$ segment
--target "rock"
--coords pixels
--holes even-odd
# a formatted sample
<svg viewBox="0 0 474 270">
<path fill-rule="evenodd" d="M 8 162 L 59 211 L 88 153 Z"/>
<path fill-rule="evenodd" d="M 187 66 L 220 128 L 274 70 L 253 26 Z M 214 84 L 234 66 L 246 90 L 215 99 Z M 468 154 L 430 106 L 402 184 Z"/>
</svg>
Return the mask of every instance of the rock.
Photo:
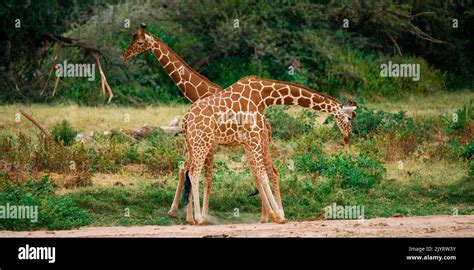
<svg viewBox="0 0 474 270">
<path fill-rule="evenodd" d="M 177 134 L 181 132 L 183 130 L 178 126 L 161 126 L 160 128 L 166 133 L 173 134 Z"/>
<path fill-rule="evenodd" d="M 93 143 L 92 142 L 95 135 L 96 134 L 92 131 L 91 131 L 85 135 L 81 133 L 80 133 L 76 135 L 75 140 L 77 142 L 81 142 L 85 144 Z"/>
<path fill-rule="evenodd" d="M 168 126 L 171 127 L 177 127 L 179 126 L 180 118 L 179 116 L 175 116 L 171 121 Z"/>
</svg>

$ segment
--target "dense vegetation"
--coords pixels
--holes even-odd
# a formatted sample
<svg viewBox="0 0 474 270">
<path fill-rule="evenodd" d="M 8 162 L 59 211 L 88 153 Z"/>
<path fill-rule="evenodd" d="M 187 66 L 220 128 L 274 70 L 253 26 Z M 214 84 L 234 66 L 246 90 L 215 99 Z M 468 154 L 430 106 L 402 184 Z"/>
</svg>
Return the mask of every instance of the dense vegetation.
<svg viewBox="0 0 474 270">
<path fill-rule="evenodd" d="M 49 94 L 39 95 L 46 79 L 56 43 L 46 42 L 44 34 L 56 34 L 77 39 L 101 51 L 107 60 L 106 73 L 116 96 L 113 103 L 136 106 L 148 103 L 180 101 L 184 99 L 151 54 L 138 57 L 130 63 L 124 63 L 121 57 L 139 22 L 147 22 L 150 32 L 159 36 L 205 76 L 224 87 L 247 75 L 257 75 L 269 78 L 295 82 L 337 97 L 343 93 L 369 98 L 375 96 L 399 97 L 409 93 L 425 94 L 459 88 L 472 87 L 474 51 L 472 37 L 473 11 L 469 1 L 325 1 L 321 4 L 304 1 L 286 1 L 276 4 L 271 1 L 205 1 L 194 3 L 171 1 L 64 1 L 12 1 L 2 1 L 1 35 L 0 52 L 2 73 L 0 98 L 1 102 L 30 101 L 44 102 L 69 101 L 92 105 L 105 102 L 99 90 L 100 80 L 98 75 L 93 83 L 79 77 L 63 79 L 54 98 Z M 417 63 L 421 65 L 421 79 L 413 82 L 410 78 L 385 78 L 380 76 L 380 65 L 390 60 L 399 63 Z M 63 48 L 57 61 L 67 60 L 72 63 L 94 62 L 90 57 L 84 59 L 83 51 L 76 48 Z M 14 28 L 17 17 L 22 19 L 21 28 Z M 126 20 L 132 24 L 127 29 Z"/>
</svg>

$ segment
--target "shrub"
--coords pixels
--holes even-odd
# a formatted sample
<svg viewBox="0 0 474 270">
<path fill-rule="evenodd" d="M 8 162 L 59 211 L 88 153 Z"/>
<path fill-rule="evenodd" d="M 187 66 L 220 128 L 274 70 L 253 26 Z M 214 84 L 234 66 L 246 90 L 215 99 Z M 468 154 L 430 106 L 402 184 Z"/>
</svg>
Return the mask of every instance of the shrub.
<svg viewBox="0 0 474 270">
<path fill-rule="evenodd" d="M 366 189 L 371 187 L 382 179 L 386 171 L 381 161 L 371 158 L 362 154 L 356 159 L 349 155 L 345 154 L 335 154 L 329 157 L 324 156 L 320 151 L 315 150 L 310 153 L 302 155 L 298 155 L 294 157 L 295 163 L 298 169 L 306 172 L 317 173 L 322 176 L 336 179 L 338 184 L 341 188 L 349 188 Z"/>
<path fill-rule="evenodd" d="M 472 143 L 468 144 L 468 145 L 464 147 L 462 154 L 463 157 L 469 160 L 471 160 L 474 155 L 474 144 Z"/>
<path fill-rule="evenodd" d="M 40 135 L 38 137 L 38 143 L 33 145 L 31 137 L 25 135 L 20 132 L 17 138 L 10 136 L 0 136 L 0 161 L 0 169 L 5 170 L 5 178 L 13 182 L 23 182 L 32 177 L 37 177 L 40 172 L 48 171 L 58 173 L 61 181 L 67 187 L 88 186 L 91 181 L 89 170 L 89 164 L 86 153 L 82 147 L 78 145 L 71 147 L 66 147 Z"/>
<path fill-rule="evenodd" d="M 59 124 L 57 124 L 53 126 L 51 130 L 51 134 L 53 138 L 56 142 L 61 143 L 66 146 L 68 146 L 72 145 L 78 132 L 78 131 L 73 128 L 68 121 L 64 120 Z"/>
<path fill-rule="evenodd" d="M 448 148 L 450 149 L 449 153 L 449 157 L 456 160 L 459 159 L 471 160 L 474 154 L 474 144 L 472 143 L 468 144 L 465 146 L 461 145 L 457 140 L 451 140 L 448 144 Z"/>
<path fill-rule="evenodd" d="M 352 124 L 353 134 L 359 137 L 366 137 L 377 129 L 383 122 L 385 117 L 385 113 L 381 111 L 376 112 L 373 110 L 364 106 L 359 106 L 357 110 L 357 115 L 354 119 Z"/>
<path fill-rule="evenodd" d="M 183 146 L 181 141 L 172 135 L 166 133 L 159 129 L 155 129 L 155 130 L 147 134 L 147 140 L 152 144 L 144 151 L 142 159 L 145 164 L 152 172 L 159 173 L 166 172 L 170 172 L 178 168 L 180 162 L 184 160 L 183 155 Z"/>
<path fill-rule="evenodd" d="M 270 124 L 272 128 L 272 136 L 279 139 L 288 140 L 301 136 L 309 131 L 313 128 L 313 123 L 316 116 L 315 112 L 307 110 L 302 111 L 297 117 L 294 117 L 285 111 L 287 111 L 289 107 L 287 106 L 279 106 L 277 107 L 272 107 L 266 111 L 265 115 Z"/>
<path fill-rule="evenodd" d="M 90 215 L 85 211 L 77 207 L 71 198 L 63 197 L 58 197 L 54 195 L 55 189 L 54 181 L 50 178 L 45 176 L 38 180 L 31 180 L 24 184 L 14 184 L 4 181 L 1 187 L 0 200 L 0 205 L 5 206 L 7 203 L 11 205 L 34 206 L 38 206 L 38 216 L 37 222 L 32 222 L 31 219 L 4 219 L 0 224 L 0 229 L 15 230 L 24 230 L 48 228 L 54 230 L 75 228 L 89 224 L 92 221 Z"/>
<path fill-rule="evenodd" d="M 458 134 L 464 131 L 468 127 L 470 122 L 474 119 L 474 113 L 473 100 L 471 100 L 470 103 L 465 105 L 456 111 L 452 116 L 444 115 L 441 116 L 441 120 L 443 121 L 446 133 L 449 135 Z"/>
</svg>

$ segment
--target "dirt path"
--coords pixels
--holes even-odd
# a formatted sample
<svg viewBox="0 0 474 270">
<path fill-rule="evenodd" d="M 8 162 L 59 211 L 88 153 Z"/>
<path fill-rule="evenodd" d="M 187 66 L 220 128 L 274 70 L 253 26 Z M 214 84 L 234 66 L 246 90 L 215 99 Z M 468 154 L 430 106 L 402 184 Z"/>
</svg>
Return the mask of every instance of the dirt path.
<svg viewBox="0 0 474 270">
<path fill-rule="evenodd" d="M 324 220 L 300 222 L 290 222 L 286 224 L 241 224 L 194 226 L 183 225 L 167 226 L 145 226 L 123 227 L 85 227 L 75 230 L 18 232 L 12 231 L 0 231 L 0 237 L 474 237 L 474 214 L 464 216 L 439 216 L 379 218 L 361 221 L 353 220 Z"/>
</svg>

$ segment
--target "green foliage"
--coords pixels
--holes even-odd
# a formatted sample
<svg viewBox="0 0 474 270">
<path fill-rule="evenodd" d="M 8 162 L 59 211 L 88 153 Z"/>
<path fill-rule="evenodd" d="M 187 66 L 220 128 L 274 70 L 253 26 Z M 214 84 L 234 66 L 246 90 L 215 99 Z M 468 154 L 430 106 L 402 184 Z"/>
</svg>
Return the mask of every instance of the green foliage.
<svg viewBox="0 0 474 270">
<path fill-rule="evenodd" d="M 465 160 L 471 160 L 474 155 L 474 144 L 470 143 L 464 146 L 460 144 L 457 140 L 451 140 L 448 144 L 448 146 L 450 150 L 449 157 L 454 160 L 464 159 Z"/>
<path fill-rule="evenodd" d="M 278 138 L 285 140 L 289 140 L 303 135 L 313 128 L 314 122 L 317 114 L 313 111 L 306 110 L 296 117 L 293 116 L 286 112 L 289 107 L 287 106 L 278 106 L 276 107 L 272 107 L 265 111 L 265 115 L 272 128 L 272 136 Z"/>
<path fill-rule="evenodd" d="M 74 38 L 101 50 L 107 60 L 102 62 L 109 83 L 114 91 L 116 104 L 137 106 L 186 100 L 151 53 L 145 53 L 124 64 L 121 57 L 136 31 L 136 24 L 126 29 L 119 18 L 128 18 L 135 24 L 147 22 L 147 31 L 161 38 L 190 64 L 209 62 L 196 67 L 200 73 L 222 86 L 227 87 L 244 76 L 253 75 L 297 83 L 336 96 L 343 92 L 372 97 L 401 97 L 409 93 L 426 94 L 452 87 L 473 86 L 472 50 L 471 29 L 462 25 L 472 25 L 473 13 L 464 2 L 443 4 L 431 2 L 422 3 L 382 1 L 375 3 L 364 1 L 333 1 L 324 4 L 302 1 L 281 3 L 277 5 L 268 1 L 207 1 L 178 6 L 175 2 L 148 1 L 141 3 L 114 0 L 62 1 L 48 0 L 47 5 L 9 1 L 5 2 L 0 14 L 9 23 L 22 16 L 22 31 L 17 31 L 12 23 L 0 24 L 0 30 L 5 37 L 0 44 L 2 71 L 0 102 L 32 101 L 37 102 L 71 102 L 87 105 L 102 105 L 106 100 L 100 92 L 100 79 L 90 82 L 81 78 L 62 79 L 55 96 L 39 94 L 43 84 L 32 82 L 42 81 L 50 68 L 54 47 L 45 46 L 41 33 L 55 33 Z M 380 76 L 380 65 L 390 60 L 397 63 L 412 63 L 420 65 L 421 80 L 416 82 L 409 78 L 385 78 Z M 58 61 L 68 59 L 70 63 L 93 63 L 92 57 L 83 58 L 83 51 L 73 48 L 62 48 Z M 450 24 L 453 18 L 459 19 L 459 28 L 454 31 Z M 350 27 L 341 29 L 342 19 L 349 19 Z M 36 16 L 25 16 L 34 8 Z M 294 68 L 295 74 L 289 75 L 289 66 Z M 234 18 L 239 18 L 238 27 L 234 26 Z M 151 9 L 154 16 L 147 15 Z"/>
<path fill-rule="evenodd" d="M 295 163 L 298 169 L 305 172 L 316 173 L 334 180 L 336 185 L 342 188 L 346 188 L 367 189 L 371 187 L 382 180 L 386 170 L 383 166 L 382 162 L 361 154 L 357 159 L 353 159 L 352 156 L 344 154 L 335 154 L 329 157 L 324 156 L 320 151 L 313 151 L 309 154 L 299 155 L 294 157 Z"/>
<path fill-rule="evenodd" d="M 454 114 L 450 116 L 448 115 L 444 115 L 440 116 L 444 124 L 446 132 L 450 135 L 453 134 L 458 134 L 464 131 L 474 119 L 474 110 L 473 99 L 470 102 L 459 109 Z"/>
<path fill-rule="evenodd" d="M 0 136 L 0 150 L 5 150 L 0 152 L 0 164 L 6 166 L 7 163 L 11 173 L 6 175 L 8 180 L 15 182 L 24 182 L 30 178 L 37 175 L 37 173 L 46 171 L 58 173 L 62 174 L 65 186 L 74 187 L 90 185 L 89 163 L 87 157 L 82 147 L 75 145 L 71 147 L 66 147 L 42 136 L 42 134 L 37 137 L 34 144 L 32 138 L 20 132 L 17 137 L 13 136 Z"/>
<path fill-rule="evenodd" d="M 147 140 L 151 143 L 151 147 L 148 148 L 144 151 L 142 159 L 143 161 L 152 172 L 168 172 L 173 171 L 178 168 L 180 162 L 184 161 L 183 152 L 179 141 L 173 138 L 173 136 L 165 133 L 161 130 L 157 129 L 147 135 Z"/>
<path fill-rule="evenodd" d="M 38 180 L 31 180 L 24 184 L 13 184 L 3 180 L 0 195 L 0 205 L 5 206 L 7 204 L 21 206 L 38 206 L 38 211 L 37 222 L 34 222 L 30 219 L 3 219 L 0 223 L 0 228 L 7 230 L 20 230 L 43 229 L 45 228 L 53 230 L 68 229 L 80 227 L 91 223 L 91 218 L 87 211 L 77 207 L 74 201 L 69 197 L 55 196 L 55 189 L 53 180 L 45 176 Z"/>
<path fill-rule="evenodd" d="M 64 120 L 60 123 L 55 125 L 51 128 L 51 134 L 53 138 L 57 143 L 61 143 L 66 146 L 69 146 L 73 144 L 76 136 L 79 132 L 72 127 L 68 121 Z"/>
</svg>

